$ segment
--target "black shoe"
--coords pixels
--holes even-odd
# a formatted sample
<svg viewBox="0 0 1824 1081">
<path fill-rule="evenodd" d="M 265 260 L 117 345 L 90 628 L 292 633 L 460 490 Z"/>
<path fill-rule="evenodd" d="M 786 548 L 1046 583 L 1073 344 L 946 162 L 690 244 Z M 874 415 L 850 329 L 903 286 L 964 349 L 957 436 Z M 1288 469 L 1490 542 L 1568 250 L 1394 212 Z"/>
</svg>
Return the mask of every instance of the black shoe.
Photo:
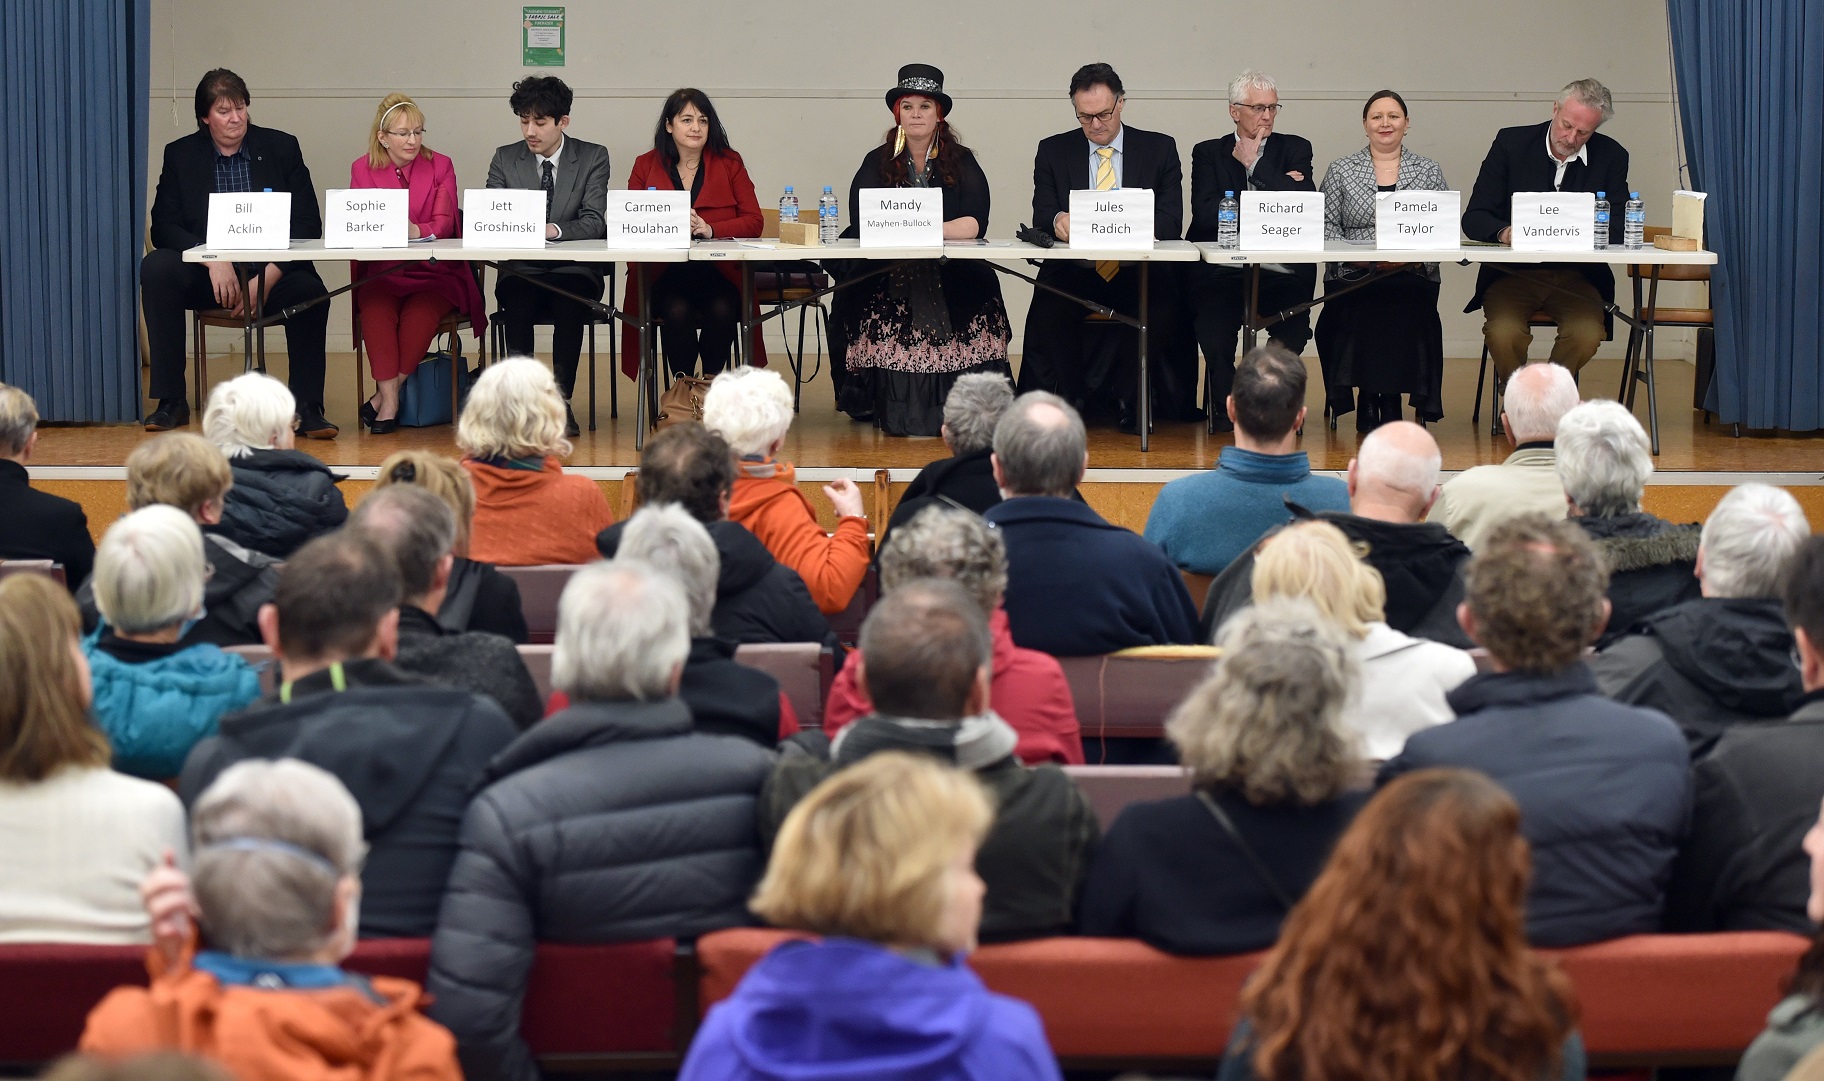
<svg viewBox="0 0 1824 1081">
<path fill-rule="evenodd" d="M 381 420 L 377 418 L 367 423 L 368 432 L 373 435 L 389 435 L 395 433 L 399 427 L 397 417 Z"/>
<path fill-rule="evenodd" d="M 378 421 L 377 412 L 370 399 L 362 402 L 359 409 L 359 419 L 362 424 L 370 427 Z"/>
<path fill-rule="evenodd" d="M 190 421 L 190 407 L 183 398 L 177 399 L 160 399 L 154 411 L 147 416 L 144 425 L 145 430 L 155 432 L 171 430 L 175 428 L 188 425 Z"/>
<path fill-rule="evenodd" d="M 580 435 L 580 428 L 573 412 L 570 402 L 565 400 L 565 437 L 576 437 Z"/>
<path fill-rule="evenodd" d="M 299 405 L 297 432 L 307 438 L 327 440 L 336 438 L 339 433 L 339 428 L 325 417 L 320 405 L 313 403 L 307 403 Z"/>
<path fill-rule="evenodd" d="M 1234 429 L 1233 421 L 1223 412 L 1210 414 L 1208 429 L 1211 433 L 1232 433 Z"/>
</svg>

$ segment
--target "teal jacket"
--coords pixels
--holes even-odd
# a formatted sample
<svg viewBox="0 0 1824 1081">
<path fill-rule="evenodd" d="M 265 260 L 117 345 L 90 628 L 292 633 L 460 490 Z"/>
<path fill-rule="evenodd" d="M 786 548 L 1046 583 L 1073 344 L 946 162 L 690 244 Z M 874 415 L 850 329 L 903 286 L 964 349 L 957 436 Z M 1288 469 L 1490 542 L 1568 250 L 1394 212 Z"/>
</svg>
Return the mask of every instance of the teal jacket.
<svg viewBox="0 0 1824 1081">
<path fill-rule="evenodd" d="M 261 691 L 258 673 L 242 658 L 211 644 L 198 644 L 163 658 L 136 664 L 125 663 L 98 647 L 102 626 L 82 640 L 92 675 L 94 720 L 110 741 L 116 771 L 161 781 L 179 775 L 190 749 L 199 741 L 216 733 L 219 717 L 255 702 Z"/>
</svg>

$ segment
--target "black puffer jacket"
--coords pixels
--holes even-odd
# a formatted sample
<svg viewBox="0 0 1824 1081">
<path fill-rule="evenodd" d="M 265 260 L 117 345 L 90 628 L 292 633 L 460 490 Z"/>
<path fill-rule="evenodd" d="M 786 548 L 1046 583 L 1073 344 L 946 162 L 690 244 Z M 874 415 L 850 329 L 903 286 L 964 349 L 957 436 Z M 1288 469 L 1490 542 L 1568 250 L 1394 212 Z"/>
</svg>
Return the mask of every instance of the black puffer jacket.
<svg viewBox="0 0 1824 1081">
<path fill-rule="evenodd" d="M 743 525 L 725 520 L 705 524 L 719 554 L 720 566 L 712 628 L 716 637 L 737 643 L 827 642 L 833 645 L 835 638 L 796 570 L 777 562 L 763 544 Z M 600 532 L 595 543 L 604 558 L 614 558 L 627 522 L 619 522 Z"/>
<path fill-rule="evenodd" d="M 517 1029 L 535 942 L 602 942 L 693 936 L 750 922 L 745 903 L 764 867 L 754 809 L 774 756 L 743 739 L 693 733 L 688 708 L 674 698 L 653 702 L 580 703 L 537 724 L 500 753 L 487 769 L 486 786 L 469 806 L 433 945 L 428 987 L 434 997 L 430 1015 L 456 1034 L 466 1078 L 535 1081 L 539 1072 Z"/>
<path fill-rule="evenodd" d="M 185 646 L 206 643 L 223 646 L 259 644 L 262 640 L 256 617 L 260 607 L 274 598 L 278 575 L 274 558 L 248 549 L 221 535 L 205 534 L 205 557 L 211 572 L 204 589 L 204 615 L 178 643 Z M 85 634 L 93 631 L 101 618 L 93 596 L 93 577 L 77 591 L 76 597 L 82 616 Z"/>
<path fill-rule="evenodd" d="M 1611 614 L 1606 630 L 1597 643 L 1599 649 L 1635 630 L 1647 617 L 1680 603 L 1701 597 L 1701 587 L 1695 576 L 1695 561 L 1701 533 L 1700 524 L 1678 525 L 1642 511 L 1605 518 L 1573 517 L 1594 541 L 1609 565 Z"/>
<path fill-rule="evenodd" d="M 235 482 L 226 499 L 221 524 L 210 529 L 250 549 L 283 561 L 307 541 L 341 527 L 349 514 L 337 484 L 342 478 L 316 458 L 296 450 L 257 450 L 229 460 Z"/>
</svg>

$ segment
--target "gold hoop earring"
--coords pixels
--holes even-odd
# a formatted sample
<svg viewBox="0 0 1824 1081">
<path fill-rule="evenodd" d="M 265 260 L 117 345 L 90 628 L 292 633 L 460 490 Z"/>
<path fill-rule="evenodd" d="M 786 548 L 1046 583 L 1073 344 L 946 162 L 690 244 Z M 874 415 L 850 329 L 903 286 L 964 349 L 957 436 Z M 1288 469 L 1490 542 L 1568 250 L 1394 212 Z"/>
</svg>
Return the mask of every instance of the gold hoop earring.
<svg viewBox="0 0 1824 1081">
<path fill-rule="evenodd" d="M 894 149 L 894 156 L 897 157 L 904 152 L 906 140 L 903 125 L 899 125 L 896 129 L 896 137 Z"/>
</svg>

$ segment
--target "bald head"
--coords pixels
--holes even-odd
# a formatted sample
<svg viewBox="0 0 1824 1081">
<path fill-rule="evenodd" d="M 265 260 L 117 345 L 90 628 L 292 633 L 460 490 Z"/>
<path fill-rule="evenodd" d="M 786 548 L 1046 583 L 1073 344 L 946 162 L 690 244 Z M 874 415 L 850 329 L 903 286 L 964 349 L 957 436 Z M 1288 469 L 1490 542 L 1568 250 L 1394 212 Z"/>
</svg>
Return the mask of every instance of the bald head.
<svg viewBox="0 0 1824 1081">
<path fill-rule="evenodd" d="M 1516 445 L 1531 442 L 1549 442 L 1555 438 L 1560 419 L 1579 404 L 1580 394 L 1572 374 L 1561 366 L 1550 363 L 1530 363 L 1521 366 L 1510 376 L 1504 392 L 1503 411 L 1509 436 Z"/>
<path fill-rule="evenodd" d="M 1413 523 L 1420 521 L 1437 495 L 1442 455 L 1430 432 L 1416 423 L 1401 421 L 1378 426 L 1363 442 L 1355 460 L 1350 463 L 1348 480 L 1353 514 L 1390 522 Z"/>
<path fill-rule="evenodd" d="M 1008 497 L 1040 495 L 1069 497 L 1082 477 L 1087 464 L 1087 440 L 1084 424 L 1075 409 L 1055 394 L 1036 391 L 1019 396 L 997 424 L 993 440 L 994 467 L 999 486 Z"/>
</svg>

